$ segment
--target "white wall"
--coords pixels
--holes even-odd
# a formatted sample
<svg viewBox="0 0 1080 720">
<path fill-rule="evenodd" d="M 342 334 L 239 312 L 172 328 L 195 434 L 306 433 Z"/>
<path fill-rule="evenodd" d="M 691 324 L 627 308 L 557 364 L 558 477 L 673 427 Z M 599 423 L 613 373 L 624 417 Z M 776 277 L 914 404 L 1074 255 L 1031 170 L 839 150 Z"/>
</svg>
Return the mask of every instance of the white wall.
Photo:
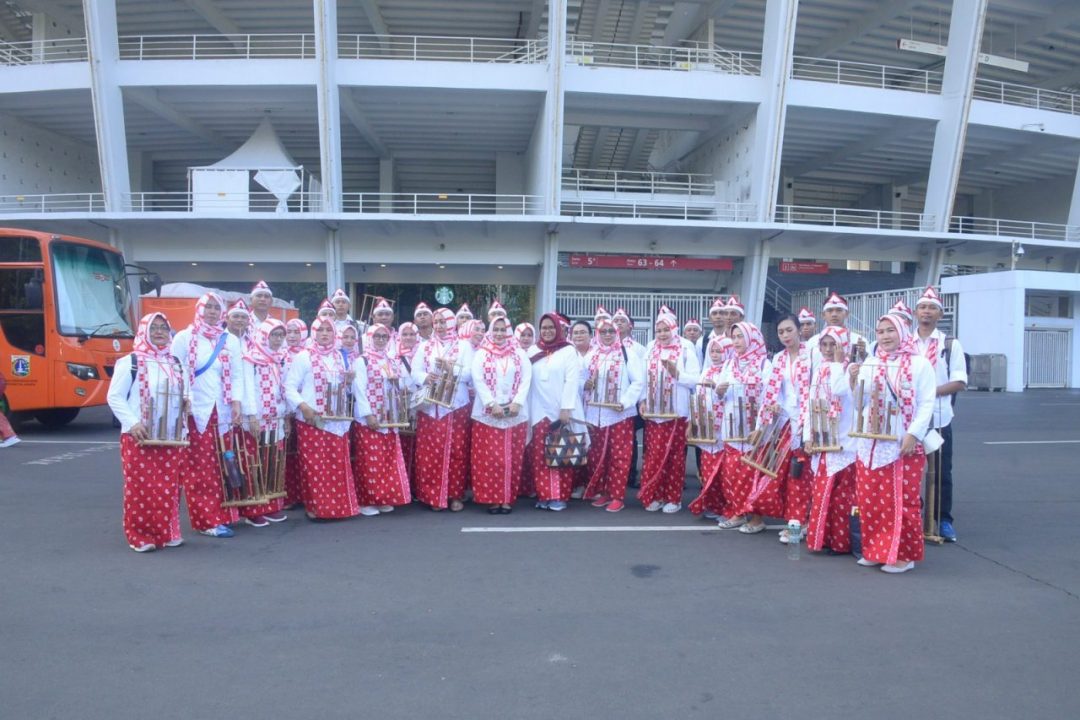
<svg viewBox="0 0 1080 720">
<path fill-rule="evenodd" d="M 542 111 L 535 122 L 530 142 L 524 157 L 523 175 L 524 175 L 525 194 L 532 195 L 546 195 L 546 178 L 549 171 L 546 163 L 544 154 L 547 144 L 544 137 L 544 114 Z M 495 170 L 498 172 L 498 163 Z M 561 147 L 557 150 L 561 153 Z"/>
<path fill-rule="evenodd" d="M 1007 358 L 1007 391 L 1018 392 L 1024 390 L 1024 329 L 1031 324 L 1062 326 L 1062 321 L 1042 322 L 1050 319 L 1024 318 L 1025 298 L 1027 290 L 1045 290 L 1070 292 L 1080 295 L 1080 275 L 1067 273 L 1028 271 L 1011 271 L 944 278 L 941 287 L 942 293 L 958 293 L 958 324 L 957 335 L 968 354 L 1003 353 Z M 1065 322 L 1071 323 L 1073 340 L 1071 359 L 1070 387 L 1080 387 L 1080 323 L 1075 317 Z"/>
<path fill-rule="evenodd" d="M 38 128 L 0 113 L 0 195 L 72 193 L 101 192 L 100 173 L 95 146 L 91 144 L 83 144 L 51 132 Z"/>
<path fill-rule="evenodd" d="M 705 144 L 688 157 L 683 169 L 687 172 L 711 174 L 717 184 L 718 200 L 726 202 L 745 202 L 751 199 L 752 151 L 756 118 L 753 114 L 744 121 L 736 124 Z"/>
</svg>

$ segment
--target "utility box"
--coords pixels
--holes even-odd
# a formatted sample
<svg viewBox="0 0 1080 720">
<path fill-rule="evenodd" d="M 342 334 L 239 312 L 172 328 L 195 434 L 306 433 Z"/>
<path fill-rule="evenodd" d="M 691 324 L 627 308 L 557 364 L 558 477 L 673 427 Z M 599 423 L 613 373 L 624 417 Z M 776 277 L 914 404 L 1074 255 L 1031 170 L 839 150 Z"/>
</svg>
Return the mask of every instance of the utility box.
<svg viewBox="0 0 1080 720">
<path fill-rule="evenodd" d="M 968 389 L 975 390 L 1002 391 L 1006 390 L 1006 380 L 1007 358 L 1005 354 L 992 353 L 986 354 L 971 355 L 970 359 Z"/>
</svg>

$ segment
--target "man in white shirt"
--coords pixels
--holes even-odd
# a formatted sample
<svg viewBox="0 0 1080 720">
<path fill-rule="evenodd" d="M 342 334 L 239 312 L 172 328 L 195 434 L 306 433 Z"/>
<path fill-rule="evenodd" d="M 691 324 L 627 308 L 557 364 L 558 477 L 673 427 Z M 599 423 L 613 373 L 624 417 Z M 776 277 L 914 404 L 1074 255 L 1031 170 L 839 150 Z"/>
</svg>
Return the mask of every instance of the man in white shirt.
<svg viewBox="0 0 1080 720">
<path fill-rule="evenodd" d="M 953 487 L 952 468 L 952 434 L 953 404 L 956 394 L 966 389 L 968 379 L 965 356 L 962 346 L 957 338 L 947 337 L 937 326 L 943 314 L 942 302 L 933 287 L 928 287 L 920 298 L 916 306 L 917 329 L 914 337 L 919 353 L 931 363 L 936 374 L 936 394 L 932 427 L 938 430 L 944 441 L 936 454 L 936 460 L 932 454 L 927 460 L 939 468 L 939 533 L 947 542 L 956 542 L 957 536 L 953 527 L 952 504 Z"/>
<path fill-rule="evenodd" d="M 826 326 L 833 326 L 848 329 L 852 349 L 858 348 L 863 353 L 867 352 L 868 343 L 864 337 L 846 327 L 848 316 L 848 302 L 836 292 L 832 292 L 823 306 L 823 315 Z M 820 366 L 821 360 L 820 354 L 817 350 L 818 342 L 825 329 L 807 340 L 807 347 L 813 351 L 813 366 Z"/>
<path fill-rule="evenodd" d="M 269 286 L 263 280 L 259 280 L 250 292 L 251 313 L 251 327 L 256 328 L 269 317 L 269 313 L 272 306 L 273 298 L 272 292 Z"/>
<path fill-rule="evenodd" d="M 813 313 L 806 307 L 802 307 L 799 311 L 797 317 L 799 321 L 800 340 L 805 343 L 815 336 L 817 332 L 817 320 Z"/>
</svg>

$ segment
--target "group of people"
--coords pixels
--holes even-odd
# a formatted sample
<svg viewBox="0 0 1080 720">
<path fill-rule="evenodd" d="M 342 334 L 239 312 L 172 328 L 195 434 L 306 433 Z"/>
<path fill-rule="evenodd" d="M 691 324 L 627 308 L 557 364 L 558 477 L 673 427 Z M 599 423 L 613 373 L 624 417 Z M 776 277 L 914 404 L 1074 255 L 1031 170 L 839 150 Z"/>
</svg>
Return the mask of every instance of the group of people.
<svg viewBox="0 0 1080 720">
<path fill-rule="evenodd" d="M 669 308 L 660 309 L 647 346 L 634 339 L 632 318 L 622 309 L 598 308 L 592 323 L 548 312 L 538 322 L 513 325 L 496 299 L 481 322 L 465 305 L 456 312 L 419 303 L 411 321 L 394 328 L 394 308 L 379 298 L 367 324 L 352 319 L 350 297 L 340 289 L 323 303 L 309 328 L 301 319 L 284 322 L 269 317 L 272 290 L 260 281 L 249 297 L 229 307 L 213 292 L 200 297 L 191 326 L 174 333 L 160 312 L 142 317 L 131 354 L 116 363 L 108 400 L 121 425 L 125 535 L 136 552 L 180 545 L 179 496 L 184 489 L 193 530 L 226 538 L 239 520 L 258 528 L 287 519 L 284 510 L 300 505 L 313 522 L 382 514 L 417 500 L 435 511 L 461 512 L 469 498 L 493 514 L 509 514 L 520 496 L 532 497 L 540 510 L 563 511 L 574 497 L 610 512 L 623 511 L 638 452 L 637 429 L 643 429 L 639 501 L 647 512 L 677 513 L 683 508 L 688 442 L 697 445 L 701 490 L 689 509 L 748 535 L 765 530 L 764 516 L 785 518 L 782 543 L 798 531 L 812 550 L 850 551 L 850 516 L 857 507 L 862 535 L 862 564 L 903 573 L 923 557 L 920 487 L 926 451 L 950 452 L 947 467 L 951 482 L 951 396 L 966 384 L 962 348 L 935 328 L 943 306 L 931 287 L 912 311 L 900 303 L 878 321 L 873 344 L 845 328 L 847 303 L 835 292 L 822 308 L 827 325 L 818 333 L 809 310 L 780 319 L 776 331 L 783 349 L 770 360 L 761 330 L 747 320 L 737 296 L 712 303 L 709 334 L 696 321 L 681 325 Z M 287 444 L 283 496 L 236 507 L 224 502 L 222 452 L 259 441 Z M 147 442 L 162 412 L 185 417 L 184 443 Z M 951 540 L 951 483 L 941 496 L 942 535 Z M 567 460 L 566 447 L 587 447 L 586 464 Z M 940 430 L 945 446 L 931 449 L 933 428 Z M 754 461 L 766 446 L 769 467 Z"/>
</svg>

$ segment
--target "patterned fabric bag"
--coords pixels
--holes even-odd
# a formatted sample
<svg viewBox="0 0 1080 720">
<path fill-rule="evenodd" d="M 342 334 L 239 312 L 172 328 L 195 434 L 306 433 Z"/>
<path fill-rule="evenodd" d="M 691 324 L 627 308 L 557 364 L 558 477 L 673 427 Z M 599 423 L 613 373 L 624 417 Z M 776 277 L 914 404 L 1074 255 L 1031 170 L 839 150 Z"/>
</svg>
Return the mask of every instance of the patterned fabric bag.
<svg viewBox="0 0 1080 720">
<path fill-rule="evenodd" d="M 551 424 L 550 429 L 545 438 L 545 461 L 548 467 L 579 467 L 587 465 L 587 454 L 589 446 L 589 436 L 587 428 L 580 432 L 575 432 L 570 424 L 563 424 L 557 421 Z"/>
</svg>

